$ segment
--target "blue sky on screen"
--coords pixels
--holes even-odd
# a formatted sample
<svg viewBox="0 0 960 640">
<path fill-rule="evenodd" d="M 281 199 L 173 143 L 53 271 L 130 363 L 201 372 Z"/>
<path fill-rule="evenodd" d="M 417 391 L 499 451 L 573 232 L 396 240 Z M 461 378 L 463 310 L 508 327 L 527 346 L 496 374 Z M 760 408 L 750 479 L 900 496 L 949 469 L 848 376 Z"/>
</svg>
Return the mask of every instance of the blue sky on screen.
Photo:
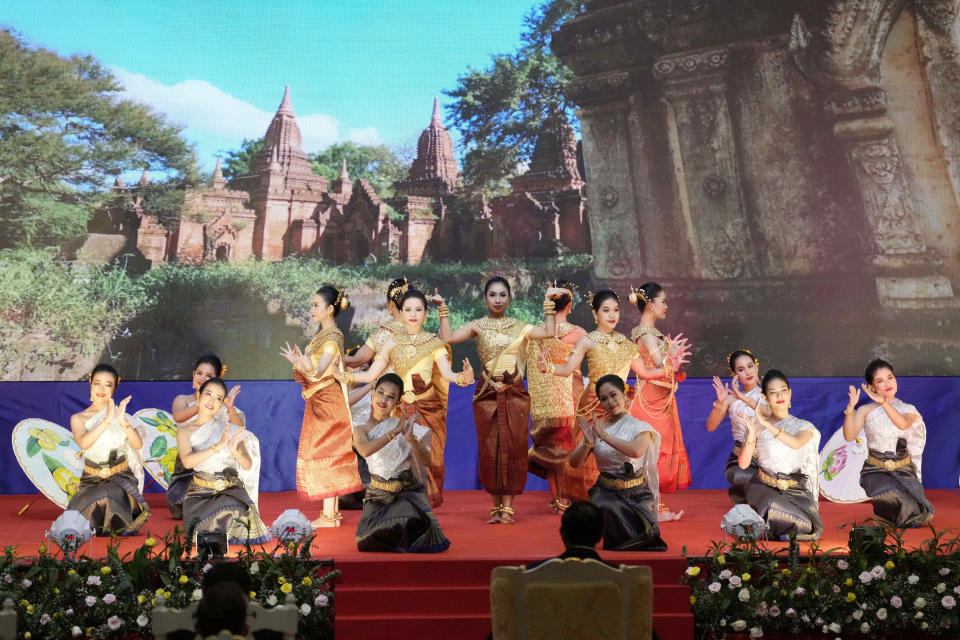
<svg viewBox="0 0 960 640">
<path fill-rule="evenodd" d="M 110 67 L 125 86 L 130 97 L 146 103 L 187 127 L 183 135 L 196 145 L 201 166 L 212 169 L 217 153 L 238 147 L 242 139 L 262 136 L 281 99 L 285 84 L 289 87 L 308 153 L 342 140 L 409 146 L 429 123 L 434 95 L 449 103 L 441 91 L 452 89 L 467 67 L 486 68 L 492 54 L 513 52 L 518 45 L 524 16 L 539 0 L 335 0 L 199 2 L 194 0 L 117 2 L 107 1 L 4 0 L 0 5 L 0 25 L 12 28 L 28 41 L 65 55 L 88 52 Z"/>
</svg>

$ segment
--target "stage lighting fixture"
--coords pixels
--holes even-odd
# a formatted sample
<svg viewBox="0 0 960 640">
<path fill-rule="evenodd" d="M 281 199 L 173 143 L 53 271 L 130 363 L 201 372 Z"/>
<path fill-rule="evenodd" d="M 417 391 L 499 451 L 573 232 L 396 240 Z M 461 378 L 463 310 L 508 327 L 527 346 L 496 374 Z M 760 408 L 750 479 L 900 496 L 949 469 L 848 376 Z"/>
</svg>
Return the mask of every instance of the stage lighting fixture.
<svg viewBox="0 0 960 640">
<path fill-rule="evenodd" d="M 764 536 L 767 532 L 768 524 L 748 505 L 741 504 L 735 506 L 724 515 L 721 525 L 725 532 L 737 539 L 756 540 Z"/>
<path fill-rule="evenodd" d="M 300 511 L 296 509 L 286 509 L 273 523 L 270 529 L 271 533 L 276 540 L 287 543 L 292 542 L 299 542 L 311 535 L 312 531 L 311 521 Z"/>
<path fill-rule="evenodd" d="M 65 552 L 75 552 L 78 547 L 92 538 L 94 533 L 89 521 L 79 512 L 74 510 L 65 510 L 52 524 L 50 529 L 46 533 L 47 539 L 55 543 Z"/>
<path fill-rule="evenodd" d="M 849 537 L 848 545 L 851 556 L 855 553 L 858 555 L 877 555 L 883 552 L 886 533 L 883 527 L 879 526 L 855 526 L 851 531 Z"/>
<path fill-rule="evenodd" d="M 226 533 L 221 531 L 199 531 L 196 535 L 196 546 L 198 555 L 204 557 L 210 557 L 217 558 L 225 556 L 229 551 Z"/>
</svg>

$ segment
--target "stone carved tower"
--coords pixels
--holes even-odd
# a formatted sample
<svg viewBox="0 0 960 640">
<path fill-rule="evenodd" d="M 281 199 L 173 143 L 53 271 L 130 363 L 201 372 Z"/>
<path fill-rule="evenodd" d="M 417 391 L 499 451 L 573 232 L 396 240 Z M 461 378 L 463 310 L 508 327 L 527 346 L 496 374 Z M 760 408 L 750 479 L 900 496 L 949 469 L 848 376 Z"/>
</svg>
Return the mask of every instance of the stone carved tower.
<svg viewBox="0 0 960 640">
<path fill-rule="evenodd" d="M 404 194 L 428 197 L 441 197 L 452 193 L 461 185 L 461 173 L 453 152 L 453 144 L 449 133 L 442 123 L 439 102 L 435 97 L 430 125 L 419 136 L 417 148 L 417 156 L 412 165 L 407 179 L 397 186 Z"/>
<path fill-rule="evenodd" d="M 250 175 L 237 180 L 239 186 L 250 193 L 250 204 L 256 213 L 253 252 L 256 257 L 266 260 L 278 260 L 290 252 L 288 232 L 292 225 L 309 219 L 329 188 L 327 179 L 312 172 L 310 163 L 302 148 L 302 138 L 291 101 L 289 87 L 286 87 L 282 101 L 266 132 L 262 149 L 253 162 Z"/>
</svg>

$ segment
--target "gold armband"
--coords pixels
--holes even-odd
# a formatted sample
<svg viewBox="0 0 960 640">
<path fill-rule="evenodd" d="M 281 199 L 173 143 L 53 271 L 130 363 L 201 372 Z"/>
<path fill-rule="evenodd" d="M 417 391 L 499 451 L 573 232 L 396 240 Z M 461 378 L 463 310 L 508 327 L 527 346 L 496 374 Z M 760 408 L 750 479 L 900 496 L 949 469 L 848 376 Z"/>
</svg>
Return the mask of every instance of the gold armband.
<svg viewBox="0 0 960 640">
<path fill-rule="evenodd" d="M 855 411 L 856 410 L 848 407 L 843 412 L 845 416 L 850 416 L 854 415 Z"/>
<path fill-rule="evenodd" d="M 343 373 L 343 382 L 349 385 L 354 383 L 355 376 L 353 372 L 348 371 Z"/>
<path fill-rule="evenodd" d="M 713 403 L 713 407 L 716 409 L 722 409 L 723 407 L 723 403 L 720 401 L 718 400 Z"/>
<path fill-rule="evenodd" d="M 439 318 L 445 318 L 449 317 L 449 306 L 445 303 L 438 306 L 438 314 Z"/>
<path fill-rule="evenodd" d="M 556 311 L 555 308 L 555 302 L 552 300 L 544 300 L 543 305 L 543 310 L 546 315 L 555 315 Z"/>
</svg>

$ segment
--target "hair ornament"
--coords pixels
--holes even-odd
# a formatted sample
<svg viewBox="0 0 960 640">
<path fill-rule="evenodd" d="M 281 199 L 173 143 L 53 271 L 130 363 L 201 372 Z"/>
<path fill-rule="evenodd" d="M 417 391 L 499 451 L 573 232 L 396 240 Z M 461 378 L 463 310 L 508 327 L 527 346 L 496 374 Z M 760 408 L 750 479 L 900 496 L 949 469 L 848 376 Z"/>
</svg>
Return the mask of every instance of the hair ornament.
<svg viewBox="0 0 960 640">
<path fill-rule="evenodd" d="M 223 378 L 226 374 L 227 370 L 227 365 L 225 364 L 221 364 L 221 372 L 219 377 Z"/>
<path fill-rule="evenodd" d="M 646 295 L 642 288 L 636 288 L 631 285 L 630 289 L 630 293 L 628 298 L 631 303 L 636 305 L 641 300 L 645 303 L 649 303 L 649 300 Z"/>
<path fill-rule="evenodd" d="M 92 372 L 89 372 L 88 375 L 88 383 L 92 383 Z"/>
<path fill-rule="evenodd" d="M 733 364 L 731 360 L 734 354 L 738 352 L 742 352 L 745 353 L 751 357 L 756 365 L 759 366 L 759 361 L 753 353 L 748 348 L 740 347 L 729 353 L 727 357 L 728 367 L 732 372 L 736 372 L 734 370 Z"/>
<path fill-rule="evenodd" d="M 397 285 L 391 284 L 388 288 L 387 294 L 389 299 L 396 304 L 398 304 L 403 295 L 412 288 L 416 288 L 416 284 L 405 277 L 402 277 L 403 283 L 402 285 Z"/>
<path fill-rule="evenodd" d="M 512 294 L 517 291 L 517 281 L 515 276 L 511 274 L 495 272 L 481 272 L 481 278 L 482 280 L 481 285 L 485 288 L 489 280 L 495 277 L 500 277 L 506 280 L 511 293 Z"/>
<path fill-rule="evenodd" d="M 349 305 L 348 295 L 344 289 L 337 288 L 337 296 L 334 302 L 334 307 L 339 307 L 340 310 L 345 310 Z"/>
</svg>

